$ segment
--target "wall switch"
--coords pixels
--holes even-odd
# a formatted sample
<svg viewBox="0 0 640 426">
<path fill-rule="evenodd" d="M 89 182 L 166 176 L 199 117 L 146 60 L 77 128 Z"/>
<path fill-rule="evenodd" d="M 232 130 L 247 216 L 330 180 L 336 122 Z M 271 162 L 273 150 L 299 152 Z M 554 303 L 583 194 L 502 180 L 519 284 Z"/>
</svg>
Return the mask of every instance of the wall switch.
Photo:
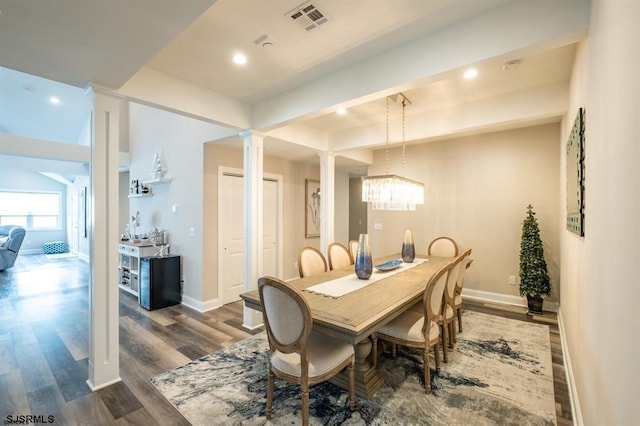
<svg viewBox="0 0 640 426">
<path fill-rule="evenodd" d="M 196 231 L 194 227 L 190 227 L 192 228 L 189 228 L 189 237 L 195 237 L 195 235 Z"/>
<path fill-rule="evenodd" d="M 294 262 L 293 266 L 294 268 L 294 270 L 298 271 L 298 262 Z"/>
<path fill-rule="evenodd" d="M 509 277 L 509 284 L 512 285 L 516 285 L 516 276 L 512 275 L 510 276 Z"/>
<path fill-rule="evenodd" d="M 382 230 L 383 228 L 383 227 L 382 223 L 374 223 L 374 230 Z"/>
</svg>

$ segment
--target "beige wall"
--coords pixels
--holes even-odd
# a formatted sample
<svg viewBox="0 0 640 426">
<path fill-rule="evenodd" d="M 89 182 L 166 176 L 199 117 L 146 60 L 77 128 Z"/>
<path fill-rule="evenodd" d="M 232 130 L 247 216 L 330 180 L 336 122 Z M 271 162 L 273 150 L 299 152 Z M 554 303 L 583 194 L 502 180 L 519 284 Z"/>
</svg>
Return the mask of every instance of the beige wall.
<svg viewBox="0 0 640 426">
<path fill-rule="evenodd" d="M 265 173 L 279 174 L 283 176 L 283 220 L 284 224 L 283 233 L 284 246 L 283 251 L 283 279 L 298 277 L 298 271 L 294 267 L 299 249 L 305 246 L 311 246 L 319 248 L 319 238 L 313 238 L 305 239 L 304 234 L 304 181 L 309 178 L 319 180 L 320 173 L 319 166 L 297 163 L 286 160 L 265 156 L 263 169 Z M 219 166 L 233 167 L 239 169 L 243 168 L 242 150 L 219 146 L 214 143 L 206 143 L 204 147 L 204 188 L 203 201 L 204 215 L 203 268 L 204 278 L 203 301 L 210 301 L 218 298 L 218 265 L 217 255 L 218 227 L 217 202 L 218 172 Z"/>
<path fill-rule="evenodd" d="M 362 202 L 362 182 L 360 177 L 350 179 L 349 184 L 349 192 L 351 195 L 349 202 L 349 239 L 357 241 L 360 233 L 367 233 L 367 204 Z"/>
<path fill-rule="evenodd" d="M 547 300 L 558 301 L 559 285 L 559 161 L 560 127 L 558 123 L 540 126 L 408 146 L 406 156 L 406 177 L 425 182 L 425 203 L 414 212 L 368 211 L 368 226 L 373 257 L 400 252 L 404 228 L 412 228 L 418 253 L 426 253 L 428 243 L 437 236 L 446 235 L 455 239 L 462 248 L 473 248 L 472 258 L 474 262 L 465 279 L 465 286 L 470 289 L 519 297 L 517 286 L 508 284 L 509 275 L 518 275 L 521 226 L 528 204 L 532 204 L 539 220 L 545 253 L 552 284 L 552 294 Z M 392 149 L 389 171 L 398 175 L 401 171 L 401 149 Z M 385 165 L 384 150 L 375 151 L 374 163 L 379 167 Z M 384 171 L 370 166 L 369 175 L 375 175 Z M 374 222 L 382 225 L 382 231 L 374 230 Z"/>
<path fill-rule="evenodd" d="M 640 296 L 638 281 L 640 258 L 639 238 L 640 197 L 638 192 L 640 148 L 637 137 L 640 133 L 640 82 L 636 73 L 640 65 L 640 51 L 634 40 L 640 39 L 640 27 L 637 22 L 640 11 L 640 2 L 594 0 L 593 5 L 589 39 L 579 47 L 571 81 L 570 103 L 562 134 L 565 141 L 578 108 L 586 108 L 585 165 L 585 235 L 582 239 L 566 231 L 562 232 L 562 275 L 560 323 L 566 345 L 565 361 L 568 365 L 569 382 L 576 408 L 575 424 L 596 425 L 637 425 L 640 418 L 640 406 L 637 402 L 640 391 L 640 371 L 637 360 L 640 344 L 637 339 L 640 322 L 637 306 Z"/>
</svg>

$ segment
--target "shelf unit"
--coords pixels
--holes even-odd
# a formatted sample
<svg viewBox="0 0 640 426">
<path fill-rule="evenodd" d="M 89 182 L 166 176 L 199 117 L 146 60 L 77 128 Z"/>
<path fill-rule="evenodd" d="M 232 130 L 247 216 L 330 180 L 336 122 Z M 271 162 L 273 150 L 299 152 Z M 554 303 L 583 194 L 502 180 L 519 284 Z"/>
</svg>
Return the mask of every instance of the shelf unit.
<svg viewBox="0 0 640 426">
<path fill-rule="evenodd" d="M 136 244 L 124 242 L 120 242 L 119 247 L 118 280 L 118 284 L 120 288 L 138 297 L 140 286 L 140 258 L 154 255 L 158 248 L 150 244 Z"/>
<path fill-rule="evenodd" d="M 171 178 L 154 178 L 156 179 L 151 179 L 143 181 L 141 182 L 146 185 L 159 184 L 164 184 L 169 183 L 171 182 Z"/>
<path fill-rule="evenodd" d="M 130 198 L 137 198 L 146 197 L 150 197 L 153 195 L 152 192 L 147 192 L 149 193 L 131 194 L 127 197 Z"/>
</svg>

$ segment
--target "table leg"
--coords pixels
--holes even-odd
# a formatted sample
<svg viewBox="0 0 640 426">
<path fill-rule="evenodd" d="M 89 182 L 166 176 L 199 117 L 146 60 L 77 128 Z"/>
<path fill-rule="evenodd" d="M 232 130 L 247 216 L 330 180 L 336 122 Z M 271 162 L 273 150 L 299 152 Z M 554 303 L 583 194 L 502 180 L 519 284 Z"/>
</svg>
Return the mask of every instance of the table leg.
<svg viewBox="0 0 640 426">
<path fill-rule="evenodd" d="M 357 396 L 367 399 L 372 398 L 376 391 L 382 386 L 384 382 L 383 378 L 380 374 L 373 366 L 369 359 L 372 348 L 372 342 L 368 339 L 355 345 L 355 391 Z M 348 391 L 348 378 L 346 370 L 343 371 L 330 380 L 330 382 Z"/>
</svg>

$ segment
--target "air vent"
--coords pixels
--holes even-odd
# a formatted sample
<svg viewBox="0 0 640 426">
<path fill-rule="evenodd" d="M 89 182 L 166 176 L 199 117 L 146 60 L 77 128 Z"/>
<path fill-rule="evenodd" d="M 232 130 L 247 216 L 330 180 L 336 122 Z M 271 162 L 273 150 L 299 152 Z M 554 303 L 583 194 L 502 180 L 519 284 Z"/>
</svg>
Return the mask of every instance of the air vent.
<svg viewBox="0 0 640 426">
<path fill-rule="evenodd" d="M 308 32 L 328 22 L 328 17 L 324 14 L 310 1 L 308 1 L 300 5 L 284 15 L 289 17 Z"/>
</svg>

